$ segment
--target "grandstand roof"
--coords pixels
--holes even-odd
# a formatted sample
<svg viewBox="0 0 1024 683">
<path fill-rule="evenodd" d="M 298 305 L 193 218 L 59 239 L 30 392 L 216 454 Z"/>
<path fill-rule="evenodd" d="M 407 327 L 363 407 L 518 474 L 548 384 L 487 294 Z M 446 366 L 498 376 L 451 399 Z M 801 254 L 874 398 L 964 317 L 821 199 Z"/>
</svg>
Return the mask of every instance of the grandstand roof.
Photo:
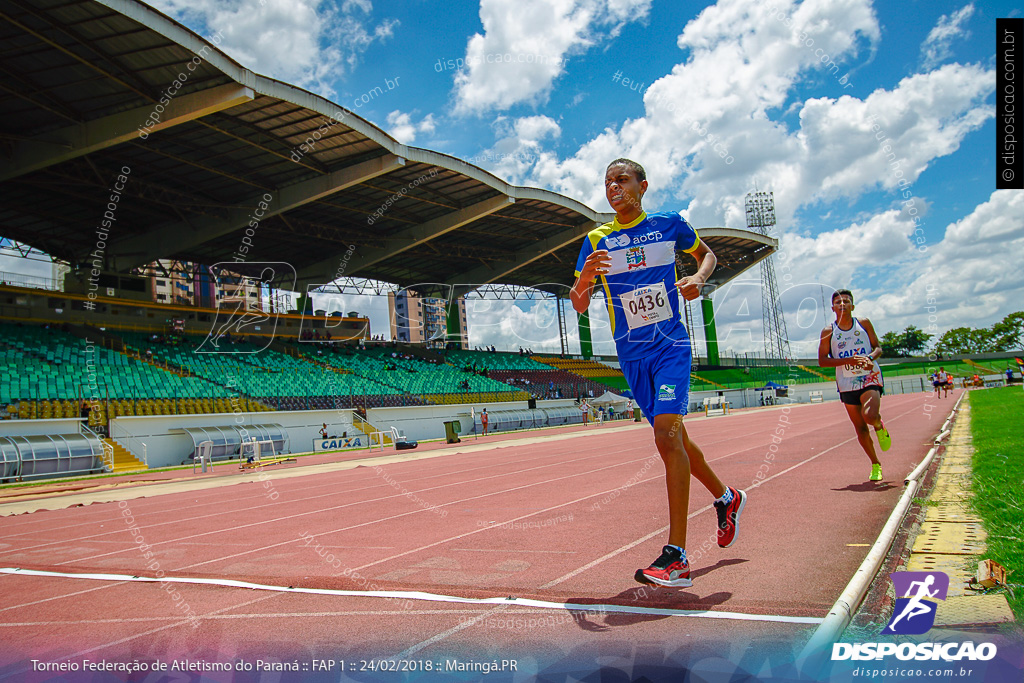
<svg viewBox="0 0 1024 683">
<path fill-rule="evenodd" d="M 210 264 L 233 260 L 264 196 L 270 199 L 250 237 L 245 261 L 288 261 L 298 273 L 300 286 L 329 282 L 340 274 L 408 285 L 427 282 L 466 286 L 493 283 L 536 286 L 552 291 L 571 284 L 580 240 L 590 229 L 612 219 L 572 199 L 546 190 L 511 186 L 482 169 L 442 153 L 403 145 L 354 113 L 308 91 L 248 71 L 203 38 L 154 9 L 137 1 L 0 0 L 3 86 L 0 90 L 0 145 L 4 152 L 0 175 L 5 200 L 0 207 L 0 235 L 23 242 L 73 264 L 91 267 L 99 228 L 121 173 L 128 178 L 118 196 L 109 237 L 101 254 L 107 269 L 125 272 L 159 258 Z M 776 240 L 743 230 L 704 227 L 700 234 L 720 258 L 715 280 L 719 285 L 774 251 Z"/>
</svg>

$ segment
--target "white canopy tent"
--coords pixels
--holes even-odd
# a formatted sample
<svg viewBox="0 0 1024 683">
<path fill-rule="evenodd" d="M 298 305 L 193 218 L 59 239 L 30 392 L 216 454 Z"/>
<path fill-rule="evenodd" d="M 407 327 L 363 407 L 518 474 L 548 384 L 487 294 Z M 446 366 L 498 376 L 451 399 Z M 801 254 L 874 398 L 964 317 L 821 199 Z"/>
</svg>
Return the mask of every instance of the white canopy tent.
<svg viewBox="0 0 1024 683">
<path fill-rule="evenodd" d="M 606 391 L 605 393 L 598 397 L 588 400 L 592 405 L 625 404 L 629 402 L 629 399 L 616 394 L 610 391 Z"/>
</svg>

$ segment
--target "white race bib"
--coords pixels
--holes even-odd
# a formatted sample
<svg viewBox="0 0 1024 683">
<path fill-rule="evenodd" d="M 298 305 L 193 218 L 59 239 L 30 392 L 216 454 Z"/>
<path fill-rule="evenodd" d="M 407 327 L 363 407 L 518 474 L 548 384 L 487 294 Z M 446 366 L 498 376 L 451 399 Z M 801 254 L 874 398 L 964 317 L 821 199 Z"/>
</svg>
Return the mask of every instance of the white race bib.
<svg viewBox="0 0 1024 683">
<path fill-rule="evenodd" d="M 868 369 L 854 368 L 845 365 L 840 367 L 842 373 L 845 378 L 853 378 L 865 376 L 873 372 L 873 367 Z"/>
<path fill-rule="evenodd" d="M 672 311 L 664 283 L 659 281 L 657 284 L 638 288 L 628 293 L 621 294 L 620 299 L 629 329 L 634 329 L 669 320 L 672 316 Z"/>
</svg>

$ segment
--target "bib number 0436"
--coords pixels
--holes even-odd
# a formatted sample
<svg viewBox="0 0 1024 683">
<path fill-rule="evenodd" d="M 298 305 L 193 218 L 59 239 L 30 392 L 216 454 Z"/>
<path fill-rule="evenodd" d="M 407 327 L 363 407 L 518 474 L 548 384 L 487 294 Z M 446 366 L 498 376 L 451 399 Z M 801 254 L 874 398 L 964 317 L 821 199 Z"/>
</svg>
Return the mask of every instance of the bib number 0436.
<svg viewBox="0 0 1024 683">
<path fill-rule="evenodd" d="M 632 292 L 622 294 L 620 298 L 629 327 L 633 329 L 670 319 L 672 313 L 664 283 L 659 283 L 655 285 L 638 288 Z"/>
<path fill-rule="evenodd" d="M 648 293 L 640 297 L 632 299 L 627 303 L 631 314 L 635 316 L 641 312 L 646 313 L 654 311 L 665 306 L 666 302 L 662 294 L 659 292 L 652 297 L 652 293 Z"/>
</svg>

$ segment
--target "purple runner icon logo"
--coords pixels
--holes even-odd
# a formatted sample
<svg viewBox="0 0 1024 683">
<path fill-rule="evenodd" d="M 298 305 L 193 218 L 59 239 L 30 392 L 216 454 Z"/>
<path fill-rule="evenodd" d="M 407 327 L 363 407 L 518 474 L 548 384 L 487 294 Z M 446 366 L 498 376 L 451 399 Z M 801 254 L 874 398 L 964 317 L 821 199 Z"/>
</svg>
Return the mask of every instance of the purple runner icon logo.
<svg viewBox="0 0 1024 683">
<path fill-rule="evenodd" d="M 949 586 L 949 576 L 942 572 L 896 572 L 891 574 L 896 597 L 893 615 L 883 632 L 908 635 L 917 635 L 926 633 L 934 624 L 938 601 L 946 599 Z"/>
<path fill-rule="evenodd" d="M 241 354 L 257 353 L 269 347 L 275 338 L 278 319 L 282 307 L 279 301 L 269 302 L 269 295 L 273 288 L 286 291 L 294 290 L 297 276 L 292 265 L 284 262 L 221 262 L 209 267 L 208 283 L 213 283 L 226 292 L 218 303 L 216 315 L 207 336 L 194 353 Z M 240 347 L 235 342 L 245 341 Z"/>
</svg>

